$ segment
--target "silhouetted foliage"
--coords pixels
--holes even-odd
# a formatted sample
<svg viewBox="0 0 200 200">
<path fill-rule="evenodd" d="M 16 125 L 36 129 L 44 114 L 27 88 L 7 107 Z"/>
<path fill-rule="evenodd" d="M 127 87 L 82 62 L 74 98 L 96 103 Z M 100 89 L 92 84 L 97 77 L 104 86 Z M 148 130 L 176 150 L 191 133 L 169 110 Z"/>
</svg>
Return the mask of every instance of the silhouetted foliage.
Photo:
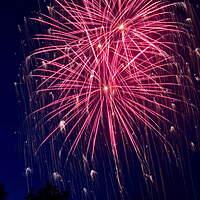
<svg viewBox="0 0 200 200">
<path fill-rule="evenodd" d="M 32 193 L 28 194 L 28 197 L 27 195 L 26 200 L 68 200 L 69 198 L 69 193 L 67 192 L 63 192 L 59 191 L 59 189 L 54 186 L 50 184 L 47 184 L 46 186 L 41 189 L 36 193 Z"/>
<path fill-rule="evenodd" d="M 7 195 L 7 192 L 6 194 L 5 189 L 3 185 L 1 183 L 0 186 L 0 200 L 5 200 Z"/>
</svg>

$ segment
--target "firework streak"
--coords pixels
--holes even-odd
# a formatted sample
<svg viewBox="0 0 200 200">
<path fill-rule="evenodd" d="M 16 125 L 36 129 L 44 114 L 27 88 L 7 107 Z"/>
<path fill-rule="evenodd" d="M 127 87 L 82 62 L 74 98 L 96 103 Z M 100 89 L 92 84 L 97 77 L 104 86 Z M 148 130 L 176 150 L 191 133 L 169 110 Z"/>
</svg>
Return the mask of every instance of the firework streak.
<svg viewBox="0 0 200 200">
<path fill-rule="evenodd" d="M 150 0 L 85 0 L 78 2 L 71 0 L 54 0 L 54 7 L 48 7 L 49 14 L 41 14 L 41 17 L 32 19 L 41 24 L 45 33 L 37 34 L 34 39 L 39 41 L 40 47 L 31 54 L 37 67 L 31 71 L 31 75 L 37 82 L 37 95 L 42 97 L 43 103 L 33 113 L 43 113 L 42 120 L 44 124 L 59 119 L 59 123 L 52 125 L 40 144 L 38 150 L 47 142 L 60 133 L 64 135 L 64 140 L 60 148 L 60 156 L 64 147 L 71 144 L 68 157 L 74 153 L 81 140 L 86 141 L 85 154 L 94 157 L 96 144 L 99 133 L 103 133 L 110 145 L 116 168 L 118 181 L 121 188 L 118 151 L 118 140 L 125 138 L 134 150 L 145 174 L 148 170 L 148 161 L 145 155 L 144 144 L 145 137 L 152 133 L 169 149 L 173 152 L 173 148 L 166 138 L 161 127 L 172 124 L 168 116 L 170 112 L 176 115 L 176 104 L 182 103 L 187 104 L 184 94 L 183 83 L 182 79 L 189 80 L 189 76 L 183 75 L 186 65 L 181 53 L 184 39 L 186 40 L 188 32 L 183 23 L 179 22 L 174 15 L 173 8 L 177 6 L 185 6 L 181 3 L 170 3 L 166 1 Z M 146 130 L 145 136 L 141 136 L 141 127 Z M 171 126 L 170 131 L 174 131 L 175 127 Z M 68 140 L 73 141 L 69 144 Z"/>
</svg>

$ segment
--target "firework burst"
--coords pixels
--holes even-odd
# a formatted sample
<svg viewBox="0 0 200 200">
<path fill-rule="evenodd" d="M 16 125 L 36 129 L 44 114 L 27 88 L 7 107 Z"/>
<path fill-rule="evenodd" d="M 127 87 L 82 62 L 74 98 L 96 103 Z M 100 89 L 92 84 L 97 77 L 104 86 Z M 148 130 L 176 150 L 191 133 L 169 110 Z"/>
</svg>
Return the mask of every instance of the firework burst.
<svg viewBox="0 0 200 200">
<path fill-rule="evenodd" d="M 91 0 L 84 0 L 80 2 L 71 0 L 54 0 L 54 5 L 48 8 L 49 14 L 41 14 L 41 17 L 32 19 L 42 24 L 47 32 L 35 35 L 35 40 L 39 41 L 40 47 L 32 53 L 31 57 L 36 68 L 31 71 L 31 77 L 36 80 L 37 96 L 41 97 L 41 102 L 33 114 L 40 112 L 42 124 L 50 124 L 48 134 L 44 137 L 38 149 L 50 139 L 62 133 L 65 138 L 60 148 L 60 156 L 65 146 L 71 144 L 68 156 L 75 151 L 81 140 L 86 141 L 86 154 L 90 153 L 93 158 L 99 133 L 103 133 L 110 143 L 117 170 L 119 173 L 118 144 L 118 139 L 126 138 L 134 149 L 141 163 L 144 173 L 148 172 L 148 161 L 144 153 L 145 139 L 149 134 L 142 135 L 141 127 L 156 135 L 165 146 L 173 152 L 173 148 L 166 138 L 164 132 L 173 123 L 169 117 L 172 112 L 174 116 L 177 112 L 176 104 L 182 104 L 187 105 L 183 84 L 191 81 L 189 76 L 185 75 L 186 65 L 181 53 L 184 46 L 182 40 L 187 40 L 188 32 L 184 24 L 178 21 L 171 10 L 178 5 L 185 6 L 181 3 L 170 3 L 166 1 L 150 0 Z M 170 131 L 173 132 L 175 128 L 171 126 Z"/>
</svg>

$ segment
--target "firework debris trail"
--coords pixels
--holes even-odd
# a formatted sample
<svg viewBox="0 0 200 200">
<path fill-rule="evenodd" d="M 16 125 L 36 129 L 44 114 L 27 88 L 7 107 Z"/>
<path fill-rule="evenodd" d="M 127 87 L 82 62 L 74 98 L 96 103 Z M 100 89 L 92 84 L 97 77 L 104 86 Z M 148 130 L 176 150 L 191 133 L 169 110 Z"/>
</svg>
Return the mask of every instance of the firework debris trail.
<svg viewBox="0 0 200 200">
<path fill-rule="evenodd" d="M 149 177 L 153 183 L 149 163 L 149 159 L 146 152 L 150 133 L 155 135 L 165 148 L 167 154 L 171 153 L 176 158 L 176 151 L 166 137 L 165 131 L 176 132 L 177 117 L 182 109 L 195 110 L 195 106 L 188 101 L 186 89 L 194 92 L 193 82 L 190 72 L 189 64 L 185 59 L 186 52 L 193 48 L 190 38 L 192 34 L 189 31 L 189 24 L 178 19 L 176 15 L 176 9 L 186 9 L 186 4 L 182 2 L 170 3 L 166 1 L 150 0 L 99 0 L 86 0 L 79 2 L 63 0 L 54 0 L 53 6 L 48 6 L 48 14 L 40 14 L 40 17 L 30 19 L 40 23 L 42 28 L 41 34 L 36 34 L 34 38 L 40 46 L 27 58 L 28 65 L 35 66 L 30 73 L 31 79 L 30 90 L 32 91 L 31 98 L 35 95 L 41 99 L 37 105 L 34 104 L 31 116 L 35 115 L 40 116 L 36 124 L 37 127 L 48 125 L 47 134 L 42 135 L 42 139 L 36 152 L 40 151 L 43 145 L 61 134 L 65 136 L 59 150 L 59 156 L 61 157 L 66 146 L 70 146 L 67 156 L 67 161 L 75 152 L 82 139 L 86 142 L 83 154 L 94 159 L 96 144 L 100 134 L 103 133 L 110 146 L 113 157 L 119 188 L 123 190 L 121 178 L 118 140 L 123 140 L 123 144 L 129 144 L 134 150 L 140 162 L 144 176 Z M 198 57 L 199 50 L 195 50 Z"/>
</svg>

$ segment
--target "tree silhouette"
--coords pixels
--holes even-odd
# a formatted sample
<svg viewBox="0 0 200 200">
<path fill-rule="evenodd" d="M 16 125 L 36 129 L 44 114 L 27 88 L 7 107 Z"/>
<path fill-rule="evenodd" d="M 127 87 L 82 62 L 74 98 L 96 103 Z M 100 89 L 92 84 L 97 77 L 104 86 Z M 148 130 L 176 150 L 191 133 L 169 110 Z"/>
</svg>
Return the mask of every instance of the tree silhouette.
<svg viewBox="0 0 200 200">
<path fill-rule="evenodd" d="M 5 189 L 3 185 L 1 183 L 0 186 L 0 200 L 5 200 L 7 195 L 7 192 L 6 194 Z"/>
<path fill-rule="evenodd" d="M 46 186 L 41 189 L 36 193 L 32 193 L 28 194 L 28 197 L 27 195 L 26 200 L 68 200 L 69 196 L 69 193 L 67 192 L 63 192 L 59 191 L 56 187 L 50 184 L 47 184 Z"/>
</svg>

